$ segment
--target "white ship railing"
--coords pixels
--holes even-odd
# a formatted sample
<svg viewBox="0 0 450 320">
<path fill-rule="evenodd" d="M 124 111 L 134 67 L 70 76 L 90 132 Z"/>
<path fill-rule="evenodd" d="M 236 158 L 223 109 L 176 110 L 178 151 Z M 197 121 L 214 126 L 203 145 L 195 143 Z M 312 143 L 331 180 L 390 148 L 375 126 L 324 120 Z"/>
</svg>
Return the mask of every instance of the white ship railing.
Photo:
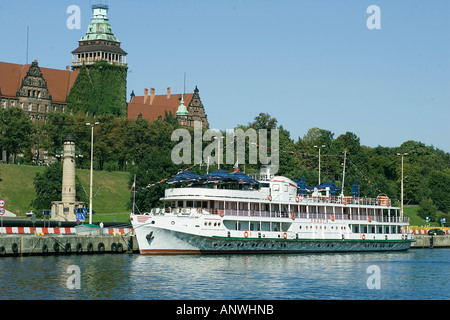
<svg viewBox="0 0 450 320">
<path fill-rule="evenodd" d="M 198 188 L 173 188 L 165 190 L 165 196 L 166 200 L 171 200 L 171 198 L 179 199 L 194 200 L 201 198 L 210 198 L 235 201 L 269 201 L 268 199 L 269 193 L 256 190 L 244 190 L 222 189 Z M 311 196 L 297 196 L 299 197 L 294 197 L 290 200 L 291 204 L 334 204 L 355 205 L 374 206 L 387 207 L 391 206 L 391 200 L 386 197 L 370 198 L 337 197 L 331 197 L 319 196 L 315 197 Z M 277 201 L 278 197 L 273 193 L 271 202 Z"/>
<path fill-rule="evenodd" d="M 206 214 L 217 215 L 221 217 L 255 217 L 278 218 L 297 219 L 328 220 L 351 220 L 384 223 L 409 223 L 409 217 L 377 215 L 357 214 L 345 214 L 339 213 L 335 214 L 327 213 L 316 213 L 294 212 L 290 213 L 278 211 L 241 210 L 229 209 L 216 209 L 194 208 L 172 208 L 168 207 L 166 208 L 155 208 L 150 211 L 150 214 L 159 215 L 171 214 L 188 216 L 202 214 Z"/>
</svg>

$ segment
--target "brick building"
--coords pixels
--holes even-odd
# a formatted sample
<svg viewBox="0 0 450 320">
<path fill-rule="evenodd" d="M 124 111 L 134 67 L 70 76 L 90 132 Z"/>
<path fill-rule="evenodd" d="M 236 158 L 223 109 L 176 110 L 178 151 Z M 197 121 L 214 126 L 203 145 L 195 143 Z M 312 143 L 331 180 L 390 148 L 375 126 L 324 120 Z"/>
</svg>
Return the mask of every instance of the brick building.
<svg viewBox="0 0 450 320">
<path fill-rule="evenodd" d="M 132 92 L 131 100 L 128 104 L 128 110 L 127 117 L 133 119 L 142 118 L 151 121 L 164 119 L 166 114 L 170 113 L 175 117 L 181 125 L 193 127 L 195 121 L 201 121 L 203 127 L 208 128 L 209 125 L 203 104 L 200 97 L 198 88 L 196 86 L 194 93 L 178 94 L 172 94 L 170 88 L 167 88 L 167 93 L 162 95 L 155 95 L 155 89 L 150 89 L 150 95 L 147 88 L 144 91 L 144 96 L 136 96 Z"/>
<path fill-rule="evenodd" d="M 0 62 L 0 108 L 15 107 L 19 107 L 29 114 L 31 119 L 45 119 L 47 112 L 60 111 L 64 112 L 67 106 L 66 99 L 78 75 L 78 71 L 71 71 L 69 67 L 64 70 L 45 68 L 39 67 L 37 60 L 30 64 L 24 65 Z"/>
</svg>

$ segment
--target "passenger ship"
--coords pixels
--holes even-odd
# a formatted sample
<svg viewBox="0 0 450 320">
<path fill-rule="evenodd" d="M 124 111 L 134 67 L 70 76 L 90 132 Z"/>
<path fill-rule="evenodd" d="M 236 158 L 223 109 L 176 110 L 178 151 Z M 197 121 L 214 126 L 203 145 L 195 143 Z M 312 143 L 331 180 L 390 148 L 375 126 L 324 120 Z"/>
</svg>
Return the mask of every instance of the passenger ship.
<svg viewBox="0 0 450 320">
<path fill-rule="evenodd" d="M 161 200 L 166 204 L 164 208 L 155 208 L 144 214 L 131 214 L 130 218 L 137 238 L 141 254 L 272 253 L 337 252 L 390 251 L 408 250 L 413 240 L 409 227 L 409 219 L 400 215 L 400 208 L 391 206 L 391 201 L 385 196 L 379 196 L 375 199 L 339 196 L 333 197 L 329 187 L 322 191 L 317 188 L 309 196 L 300 191 L 297 183 L 285 177 L 270 175 L 270 172 L 261 173 L 257 180 L 243 174 L 231 174 L 221 169 L 210 174 L 196 176 L 187 172 L 175 177 L 172 182 L 184 184 L 181 187 L 165 189 L 165 195 Z M 190 177 L 183 180 L 182 175 Z"/>
</svg>

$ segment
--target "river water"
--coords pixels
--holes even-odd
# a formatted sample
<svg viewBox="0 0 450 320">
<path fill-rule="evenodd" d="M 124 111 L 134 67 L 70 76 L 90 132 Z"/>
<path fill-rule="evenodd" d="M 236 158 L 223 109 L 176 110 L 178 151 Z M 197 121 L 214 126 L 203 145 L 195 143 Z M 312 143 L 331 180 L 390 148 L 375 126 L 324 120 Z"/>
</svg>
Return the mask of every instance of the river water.
<svg viewBox="0 0 450 320">
<path fill-rule="evenodd" d="M 82 299 L 135 300 L 139 299 L 190 300 L 248 300 L 361 299 L 391 300 L 396 299 L 450 299 L 450 249 L 417 249 L 404 252 L 331 254 L 243 255 L 167 256 L 142 256 L 138 254 L 71 255 L 10 257 L 0 258 L 0 300 L 19 299 L 34 300 L 47 299 L 75 300 Z"/>
</svg>

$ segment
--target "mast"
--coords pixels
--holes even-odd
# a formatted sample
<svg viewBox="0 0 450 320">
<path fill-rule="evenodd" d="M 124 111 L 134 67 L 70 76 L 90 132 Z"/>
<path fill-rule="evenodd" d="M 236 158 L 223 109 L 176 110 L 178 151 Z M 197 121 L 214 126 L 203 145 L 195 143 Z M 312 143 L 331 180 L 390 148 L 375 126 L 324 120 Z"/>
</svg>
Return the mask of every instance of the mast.
<svg viewBox="0 0 450 320">
<path fill-rule="evenodd" d="M 341 197 L 345 196 L 344 195 L 344 185 L 345 175 L 346 159 L 346 148 L 344 151 L 344 156 L 343 171 L 342 180 Z"/>
<path fill-rule="evenodd" d="M 134 216 L 135 213 L 135 202 L 136 186 L 136 175 L 134 175 L 134 180 L 133 187 L 134 185 L 133 196 L 133 205 L 132 212 Z"/>
</svg>

